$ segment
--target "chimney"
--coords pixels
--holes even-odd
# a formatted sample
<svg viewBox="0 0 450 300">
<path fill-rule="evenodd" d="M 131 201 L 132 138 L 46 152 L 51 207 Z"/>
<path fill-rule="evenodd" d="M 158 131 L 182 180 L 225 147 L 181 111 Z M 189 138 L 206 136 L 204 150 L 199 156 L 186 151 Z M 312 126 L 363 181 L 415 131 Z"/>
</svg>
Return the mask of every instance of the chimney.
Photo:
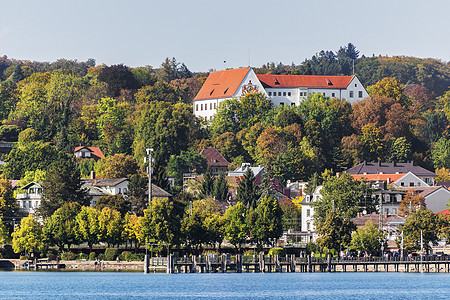
<svg viewBox="0 0 450 300">
<path fill-rule="evenodd" d="M 95 171 L 91 171 L 90 174 L 90 179 L 95 179 Z"/>
</svg>

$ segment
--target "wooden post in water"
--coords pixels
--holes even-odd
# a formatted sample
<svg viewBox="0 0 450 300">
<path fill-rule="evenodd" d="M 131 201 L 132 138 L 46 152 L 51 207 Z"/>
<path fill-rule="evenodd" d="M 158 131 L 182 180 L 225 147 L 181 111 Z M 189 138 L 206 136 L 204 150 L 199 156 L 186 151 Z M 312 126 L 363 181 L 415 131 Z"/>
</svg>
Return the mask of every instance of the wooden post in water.
<svg viewBox="0 0 450 300">
<path fill-rule="evenodd" d="M 296 272 L 296 267 L 295 254 L 292 254 L 290 257 L 290 268 L 291 270 L 289 271 L 293 272 Z"/>
<path fill-rule="evenodd" d="M 331 255 L 332 254 L 328 253 L 327 258 L 327 272 L 331 272 Z"/>
<path fill-rule="evenodd" d="M 312 272 L 312 259 L 311 255 L 309 255 L 307 256 L 308 272 Z"/>
<path fill-rule="evenodd" d="M 264 273 L 265 271 L 265 266 L 264 255 L 265 254 L 261 253 L 259 255 L 259 268 L 260 272 Z"/>
<path fill-rule="evenodd" d="M 226 260 L 226 255 L 224 254 L 222 254 L 221 259 L 221 267 L 222 273 L 225 273 L 227 269 Z"/>
<path fill-rule="evenodd" d="M 241 254 L 237 254 L 236 257 L 236 272 L 238 273 L 242 273 L 242 256 Z"/>
<path fill-rule="evenodd" d="M 146 254 L 144 258 L 144 273 L 149 273 L 149 258 L 147 254 Z"/>
</svg>

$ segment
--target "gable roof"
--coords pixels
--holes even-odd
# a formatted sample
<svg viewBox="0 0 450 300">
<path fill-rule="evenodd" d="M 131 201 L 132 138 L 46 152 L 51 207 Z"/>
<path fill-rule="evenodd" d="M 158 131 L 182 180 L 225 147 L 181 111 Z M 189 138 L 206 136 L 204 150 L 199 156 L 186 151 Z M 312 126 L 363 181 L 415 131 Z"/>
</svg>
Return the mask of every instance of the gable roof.
<svg viewBox="0 0 450 300">
<path fill-rule="evenodd" d="M 448 216 L 450 216 L 450 209 L 445 209 L 445 210 L 438 212 L 435 214 L 440 214 Z"/>
<path fill-rule="evenodd" d="M 129 179 L 127 178 L 115 178 L 113 179 L 81 179 L 82 184 L 87 184 L 99 187 L 114 186 L 115 186 L 125 181 L 129 181 Z"/>
<path fill-rule="evenodd" d="M 221 155 L 221 153 L 215 148 L 207 148 L 203 147 L 203 148 L 200 153 L 200 154 L 204 156 L 207 160 L 208 165 L 215 166 L 227 166 L 231 164 Z"/>
<path fill-rule="evenodd" d="M 272 88 L 283 87 L 297 87 L 320 88 L 343 89 L 348 87 L 352 80 L 353 80 L 354 76 L 338 76 L 316 75 L 279 75 L 261 74 L 257 74 L 257 78 L 258 78 L 265 88 L 268 87 Z"/>
<path fill-rule="evenodd" d="M 242 68 L 211 72 L 207 79 L 194 99 L 194 101 L 197 100 L 209 99 L 228 98 L 233 97 L 237 91 L 240 85 L 251 68 L 247 67 L 248 68 Z"/>
<path fill-rule="evenodd" d="M 417 166 L 412 162 L 401 163 L 391 162 L 365 162 L 365 161 L 353 167 L 344 171 L 352 175 L 357 175 L 380 174 L 405 174 L 410 172 L 417 176 L 424 177 L 434 177 L 438 176 L 435 173 L 425 169 L 423 167 Z"/>
<path fill-rule="evenodd" d="M 105 158 L 104 154 L 102 152 L 99 147 L 94 147 L 78 146 L 79 147 L 75 147 L 74 152 L 77 152 L 83 149 L 88 149 L 92 154 L 93 155 L 99 158 Z"/>
<path fill-rule="evenodd" d="M 435 192 L 441 189 L 448 192 L 450 195 L 450 191 L 441 186 L 419 187 L 415 186 L 416 187 L 398 187 L 398 189 L 406 191 L 411 191 L 415 192 L 419 194 L 425 198 Z"/>
</svg>

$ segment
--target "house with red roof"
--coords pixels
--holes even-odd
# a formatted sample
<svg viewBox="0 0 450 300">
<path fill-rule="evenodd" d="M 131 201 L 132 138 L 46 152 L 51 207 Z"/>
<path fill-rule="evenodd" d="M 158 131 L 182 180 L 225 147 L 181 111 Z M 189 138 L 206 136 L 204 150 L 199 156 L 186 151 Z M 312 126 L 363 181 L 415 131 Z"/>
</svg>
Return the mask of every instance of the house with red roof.
<svg viewBox="0 0 450 300">
<path fill-rule="evenodd" d="M 91 158 L 95 160 L 98 160 L 105 157 L 99 147 L 91 147 L 79 146 L 74 149 L 74 153 L 75 157 L 87 158 Z"/>
<path fill-rule="evenodd" d="M 225 174 L 227 173 L 228 167 L 231 163 L 227 161 L 217 149 L 213 147 L 214 148 L 207 148 L 203 147 L 203 148 L 200 153 L 200 154 L 206 158 L 207 162 L 207 164 L 211 167 L 211 171 L 213 175 L 219 175 L 221 171 Z"/>
<path fill-rule="evenodd" d="M 282 105 L 293 106 L 297 105 L 305 99 L 309 94 L 320 93 L 327 97 L 345 99 L 351 103 L 369 96 L 364 87 L 356 76 L 301 75 L 289 75 L 255 74 L 251 67 L 243 68 L 218 71 L 211 73 L 194 99 L 194 115 L 210 120 L 215 114 L 220 103 L 226 99 L 237 98 L 245 95 L 250 92 L 261 92 L 271 100 L 274 106 L 278 106 Z"/>
</svg>

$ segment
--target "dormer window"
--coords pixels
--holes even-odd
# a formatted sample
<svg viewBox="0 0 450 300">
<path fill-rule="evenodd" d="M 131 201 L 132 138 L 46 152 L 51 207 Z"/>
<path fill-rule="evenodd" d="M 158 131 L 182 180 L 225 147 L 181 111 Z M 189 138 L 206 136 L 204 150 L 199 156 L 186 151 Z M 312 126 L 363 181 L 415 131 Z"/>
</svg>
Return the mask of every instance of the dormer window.
<svg viewBox="0 0 450 300">
<path fill-rule="evenodd" d="M 330 86 L 331 86 L 334 84 L 329 80 L 327 78 L 326 82 L 327 80 L 327 85 Z"/>
<path fill-rule="evenodd" d="M 226 94 L 229 88 L 227 88 L 224 92 L 224 94 Z"/>
<path fill-rule="evenodd" d="M 275 86 L 276 85 L 280 85 L 279 81 L 275 78 L 274 81 Z"/>
<path fill-rule="evenodd" d="M 213 89 L 210 93 L 210 97 L 212 95 L 215 89 Z"/>
</svg>

